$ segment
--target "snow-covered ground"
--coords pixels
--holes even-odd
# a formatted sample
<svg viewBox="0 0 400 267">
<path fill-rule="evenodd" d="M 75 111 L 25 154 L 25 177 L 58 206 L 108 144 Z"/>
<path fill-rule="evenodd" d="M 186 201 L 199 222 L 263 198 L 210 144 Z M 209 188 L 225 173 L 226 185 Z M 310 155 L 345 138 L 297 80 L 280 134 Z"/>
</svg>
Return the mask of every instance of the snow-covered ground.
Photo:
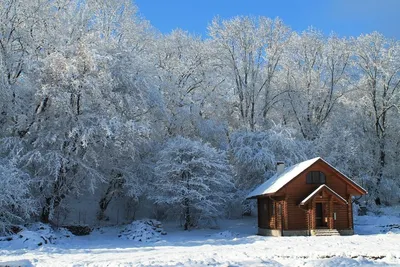
<svg viewBox="0 0 400 267">
<path fill-rule="evenodd" d="M 381 266 L 387 265 L 400 266 L 400 208 L 384 210 L 382 216 L 372 215 L 356 217 L 356 235 L 352 236 L 324 237 L 263 237 L 255 235 L 256 231 L 256 218 L 247 218 L 239 220 L 229 220 L 221 222 L 221 229 L 198 229 L 187 232 L 181 230 L 173 224 L 163 226 L 168 235 L 157 235 L 157 239 L 149 239 L 145 242 L 134 241 L 121 235 L 134 226 L 102 228 L 94 231 L 88 236 L 75 236 L 67 237 L 64 232 L 62 238 L 55 239 L 55 241 L 35 248 L 29 243 L 0 241 L 0 266 L 8 265 L 15 266 L 167 266 L 266 266 Z"/>
</svg>

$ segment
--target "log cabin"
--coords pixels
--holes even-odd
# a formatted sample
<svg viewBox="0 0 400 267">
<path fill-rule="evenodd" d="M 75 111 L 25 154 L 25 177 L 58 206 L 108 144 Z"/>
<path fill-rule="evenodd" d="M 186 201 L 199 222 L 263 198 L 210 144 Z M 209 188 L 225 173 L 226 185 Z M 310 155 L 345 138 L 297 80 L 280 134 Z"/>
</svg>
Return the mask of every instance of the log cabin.
<svg viewBox="0 0 400 267">
<path fill-rule="evenodd" d="M 354 235 L 352 201 L 352 197 L 365 195 L 368 192 L 359 185 L 321 158 L 317 157 L 286 168 L 283 162 L 277 162 L 277 173 L 252 191 L 247 197 L 247 199 L 257 199 L 258 221 L 258 234 L 268 236 L 313 235 Z"/>
</svg>

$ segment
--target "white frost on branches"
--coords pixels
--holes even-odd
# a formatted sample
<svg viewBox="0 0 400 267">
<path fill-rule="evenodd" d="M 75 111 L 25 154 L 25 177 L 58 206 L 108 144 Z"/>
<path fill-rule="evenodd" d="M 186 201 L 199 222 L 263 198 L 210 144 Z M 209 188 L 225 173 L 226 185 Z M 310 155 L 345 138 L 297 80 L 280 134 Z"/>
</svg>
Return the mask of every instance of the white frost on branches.
<svg viewBox="0 0 400 267">
<path fill-rule="evenodd" d="M 185 229 L 194 226 L 200 221 L 214 219 L 224 214 L 222 208 L 231 198 L 231 192 L 233 187 L 232 178 L 230 174 L 230 168 L 225 154 L 199 141 L 195 141 L 181 137 L 177 137 L 168 141 L 164 148 L 159 152 L 159 159 L 156 164 L 155 171 L 157 178 L 152 196 L 156 203 L 166 205 L 170 211 L 171 215 L 175 214 L 181 217 L 185 222 Z"/>
<path fill-rule="evenodd" d="M 30 192 L 30 186 L 32 181 L 29 175 L 18 169 L 12 161 L 0 158 L 0 233 L 7 231 L 7 227 L 8 227 L 14 224 L 19 224 L 23 222 L 36 212 L 37 206 Z"/>
</svg>

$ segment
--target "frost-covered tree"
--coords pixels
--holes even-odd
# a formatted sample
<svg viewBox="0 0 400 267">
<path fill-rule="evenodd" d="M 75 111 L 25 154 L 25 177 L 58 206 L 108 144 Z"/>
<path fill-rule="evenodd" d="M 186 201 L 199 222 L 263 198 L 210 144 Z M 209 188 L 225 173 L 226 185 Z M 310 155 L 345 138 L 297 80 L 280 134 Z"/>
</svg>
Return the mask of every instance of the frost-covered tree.
<svg viewBox="0 0 400 267">
<path fill-rule="evenodd" d="M 237 109 L 239 118 L 242 122 L 242 125 L 254 131 L 259 115 L 265 118 L 268 112 L 279 99 L 280 93 L 273 87 L 285 46 L 290 37 L 291 31 L 280 19 L 273 20 L 269 18 L 262 17 L 258 18 L 244 17 L 237 17 L 230 20 L 221 21 L 215 18 L 209 28 L 209 33 L 218 52 L 216 55 L 228 79 L 226 79 L 226 86 L 234 89 L 230 93 L 236 95 L 235 108 Z"/>
<path fill-rule="evenodd" d="M 131 200 L 137 202 L 146 193 L 153 176 L 150 170 L 153 166 L 152 163 L 153 149 L 149 144 L 150 135 L 148 127 L 144 125 L 130 121 L 123 122 L 114 120 L 112 124 L 107 125 L 108 136 L 108 140 L 102 149 L 97 151 L 98 155 L 99 171 L 105 176 L 103 182 L 106 186 L 104 192 L 98 193 L 100 197 L 99 202 L 98 219 L 103 220 L 107 218 L 106 212 L 110 203 L 115 197 L 122 196 L 129 196 Z"/>
<path fill-rule="evenodd" d="M 155 203 L 165 205 L 168 210 L 169 215 L 174 215 L 179 217 L 184 220 L 184 229 L 187 230 L 196 225 L 201 221 L 215 219 L 223 214 L 223 206 L 227 204 L 231 199 L 231 192 L 233 186 L 230 168 L 224 153 L 215 149 L 206 144 L 181 137 L 176 137 L 168 141 L 165 146 L 159 153 L 155 169 L 156 180 L 151 198 L 154 199 Z"/>
<path fill-rule="evenodd" d="M 105 93 L 104 98 L 108 98 L 112 107 L 111 118 L 107 124 L 108 142 L 99 154 L 101 172 L 105 174 L 104 184 L 106 184 L 104 191 L 100 193 L 98 219 L 107 219 L 106 211 L 110 202 L 117 196 L 129 197 L 129 201 L 137 202 L 145 194 L 152 177 L 151 168 L 153 147 L 149 144 L 164 133 L 163 128 L 159 122 L 165 115 L 162 113 L 164 105 L 162 97 L 155 83 L 152 82 L 157 74 L 155 65 L 155 39 L 151 27 L 148 22 L 136 16 L 136 8 L 131 1 L 95 1 L 98 8 L 94 10 L 99 18 L 106 16 L 106 21 L 98 20 L 96 28 L 100 35 L 107 35 L 103 43 L 109 69 L 113 83 L 111 94 Z"/>
<path fill-rule="evenodd" d="M 341 39 L 333 35 L 326 39 L 321 32 L 311 29 L 300 34 L 293 34 L 287 49 L 285 51 L 284 64 L 284 71 L 282 71 L 282 80 L 285 81 L 283 85 L 287 90 L 287 98 L 290 109 L 288 111 L 290 120 L 297 124 L 296 128 L 299 128 L 304 138 L 311 140 L 319 136 L 319 132 L 328 121 L 333 109 L 338 101 L 349 88 L 349 70 L 350 48 L 347 40 Z"/>
<path fill-rule="evenodd" d="M 8 148 L 13 144 L 22 144 L 22 164 L 35 180 L 33 192 L 41 206 L 41 219 L 46 222 L 50 220 L 56 209 L 63 205 L 64 199 L 72 195 L 78 195 L 88 190 L 94 193 L 97 186 L 101 183 L 109 185 L 100 199 L 100 212 L 104 213 L 113 195 L 114 189 L 118 188 L 122 181 L 129 186 L 128 195 L 134 195 L 143 188 L 133 188 L 134 184 L 141 185 L 135 170 L 144 166 L 136 161 L 137 149 L 147 138 L 154 108 L 159 102 L 157 94 L 152 93 L 145 79 L 151 76 L 151 72 L 147 71 L 151 61 L 145 48 L 152 34 L 147 34 L 148 24 L 135 19 L 134 14 L 136 10 L 130 1 L 120 2 L 89 1 L 82 3 L 78 1 L 56 1 L 49 4 L 49 8 L 39 8 L 34 16 L 40 16 L 40 22 L 31 34 L 34 41 L 40 49 L 25 76 L 24 87 L 32 86 L 34 97 L 25 102 L 28 112 L 19 115 L 14 125 L 14 140 L 7 139 Z"/>
<path fill-rule="evenodd" d="M 184 135 L 191 137 L 196 136 L 197 122 L 201 120 L 204 101 L 210 91 L 207 76 L 207 72 L 209 56 L 206 52 L 205 45 L 199 38 L 190 35 L 182 31 L 175 31 L 157 41 L 156 55 L 157 57 L 157 69 L 158 85 L 165 104 L 164 121 L 168 136 Z"/>
<path fill-rule="evenodd" d="M 31 177 L 26 173 L 20 170 L 13 161 L 0 158 L 0 233 L 6 232 L 8 227 L 14 224 L 20 224 L 37 212 L 37 204 L 30 190 L 32 183 Z"/>
<path fill-rule="evenodd" d="M 160 122 L 165 125 L 166 135 L 171 137 L 181 135 L 190 138 L 200 138 L 219 148 L 226 148 L 227 139 L 226 141 L 227 124 L 223 123 L 225 108 L 223 100 L 227 96 L 220 90 L 219 86 L 225 78 L 214 74 L 215 64 L 214 52 L 210 43 L 202 41 L 200 38 L 188 34 L 182 31 L 178 30 L 156 41 L 157 84 L 163 99 L 163 112 L 159 118 Z"/>
<path fill-rule="evenodd" d="M 31 106 L 29 102 L 34 92 L 34 88 L 28 86 L 29 82 L 24 74 L 29 73 L 30 65 L 40 46 L 35 41 L 36 32 L 41 29 L 41 19 L 39 15 L 44 10 L 43 5 L 37 2 L 4 0 L 0 2 L 0 136 L 7 134 L 14 131 L 18 131 L 19 122 L 24 119 L 28 108 Z M 26 82 L 17 83 L 22 80 Z"/>
<path fill-rule="evenodd" d="M 306 159 L 313 153 L 307 149 L 310 148 L 310 143 L 297 138 L 294 130 L 280 126 L 277 126 L 265 132 L 252 132 L 242 131 L 234 132 L 231 136 L 230 149 L 235 172 L 235 185 L 238 190 L 236 193 L 237 199 L 242 205 L 242 213 L 247 214 L 251 213 L 252 207 L 250 202 L 244 201 L 245 197 L 250 191 L 270 177 L 276 172 L 276 161 L 284 161 L 287 166 L 289 166 Z"/>
<path fill-rule="evenodd" d="M 247 190 L 253 189 L 253 187 L 261 183 L 266 177 L 270 177 L 276 172 L 276 161 L 284 161 L 287 166 L 294 164 L 305 159 L 309 156 L 311 151 L 307 151 L 307 142 L 296 139 L 295 131 L 290 129 L 276 126 L 272 129 L 264 132 L 245 132 L 241 131 L 233 133 L 231 137 L 231 150 L 236 169 L 237 183 L 237 187 Z"/>
<path fill-rule="evenodd" d="M 373 164 L 375 167 L 375 192 L 376 196 L 375 201 L 378 206 L 381 202 L 381 194 L 378 192 L 382 182 L 385 178 L 391 180 L 394 178 L 398 180 L 397 174 L 393 173 L 389 162 L 394 163 L 398 160 L 398 153 L 394 151 L 398 145 L 398 121 L 400 105 L 400 42 L 386 38 L 381 34 L 374 32 L 375 33 L 361 36 L 354 40 L 354 53 L 355 59 L 353 63 L 359 74 L 357 85 L 358 93 L 353 94 L 360 106 L 365 113 L 365 117 L 371 127 L 367 130 L 371 135 L 371 141 L 374 145 L 373 152 Z"/>
<path fill-rule="evenodd" d="M 275 171 L 275 161 L 283 160 L 289 165 L 313 156 L 323 156 L 368 189 L 371 202 L 389 204 L 398 203 L 399 197 L 392 188 L 399 187 L 400 155 L 399 42 L 374 33 L 348 39 L 324 35 L 313 29 L 300 33 L 293 32 L 279 19 L 240 17 L 227 20 L 215 19 L 209 27 L 210 38 L 203 39 L 178 30 L 166 35 L 157 32 L 148 22 L 137 15 L 137 8 L 131 0 L 60 0 L 54 1 L 0 0 L 0 148 L 3 157 L 9 158 L 30 177 L 29 189 L 43 221 L 50 221 L 55 211 L 68 207 L 69 201 L 89 191 L 98 202 L 95 206 L 99 218 L 107 218 L 109 204 L 118 196 L 128 202 L 146 199 L 155 182 L 166 193 L 171 188 L 158 183 L 160 172 L 152 172 L 157 161 L 160 169 L 162 144 L 167 143 L 163 150 L 185 142 L 175 136 L 184 136 L 191 145 L 198 139 L 210 145 L 196 143 L 198 153 L 212 147 L 227 151 L 235 174 L 232 181 L 237 188 L 236 199 L 242 199 L 249 190 Z M 206 207 L 190 208 L 193 222 L 197 219 Z M 220 186 L 207 181 L 210 192 L 220 192 Z"/>
<path fill-rule="evenodd" d="M 37 71 L 40 84 L 36 94 L 37 107 L 32 117 L 32 122 L 27 126 L 26 153 L 22 158 L 26 163 L 27 168 L 33 172 L 33 176 L 39 181 L 38 191 L 42 197 L 42 211 L 41 215 L 42 221 L 47 222 L 52 217 L 54 210 L 62 204 L 63 199 L 69 195 L 80 192 L 84 183 L 92 191 L 97 181 L 105 179 L 103 175 L 96 166 L 100 151 L 107 138 L 107 101 L 101 95 L 112 87 L 112 79 L 105 68 L 100 70 L 93 54 L 82 44 L 77 47 L 70 47 L 61 53 L 53 53 L 43 60 L 43 67 Z"/>
</svg>

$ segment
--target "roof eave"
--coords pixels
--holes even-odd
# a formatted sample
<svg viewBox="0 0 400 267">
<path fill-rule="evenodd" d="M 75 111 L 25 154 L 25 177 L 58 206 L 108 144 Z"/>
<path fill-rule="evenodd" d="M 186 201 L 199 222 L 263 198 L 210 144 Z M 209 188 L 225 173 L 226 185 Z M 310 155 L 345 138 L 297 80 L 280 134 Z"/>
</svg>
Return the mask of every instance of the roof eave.
<svg viewBox="0 0 400 267">
<path fill-rule="evenodd" d="M 322 158 L 318 158 L 325 163 L 340 174 L 340 175 L 344 177 L 353 188 L 360 193 L 360 196 L 367 194 L 368 194 L 367 190 L 366 190 L 357 183 L 350 178 L 339 170 L 332 165 L 328 162 Z"/>
<path fill-rule="evenodd" d="M 246 199 L 256 199 L 262 197 L 268 197 L 274 194 L 270 193 L 265 193 L 267 194 L 262 194 L 249 197 L 246 197 Z"/>
<path fill-rule="evenodd" d="M 314 199 L 317 194 L 323 190 L 327 190 L 329 192 L 338 200 L 344 204 L 347 205 L 349 204 L 348 201 L 347 201 L 336 192 L 332 189 L 326 185 L 322 185 L 319 187 L 314 191 L 299 204 L 301 206 L 303 206 L 310 202 L 313 198 Z"/>
</svg>

